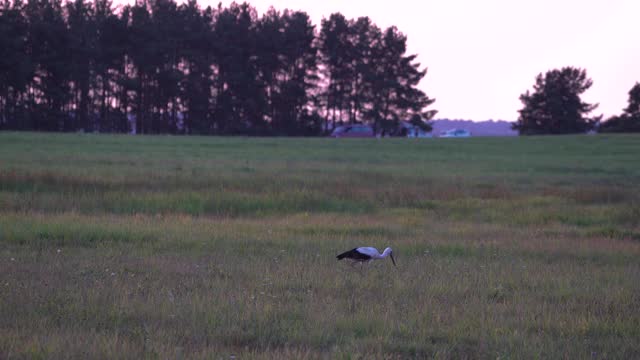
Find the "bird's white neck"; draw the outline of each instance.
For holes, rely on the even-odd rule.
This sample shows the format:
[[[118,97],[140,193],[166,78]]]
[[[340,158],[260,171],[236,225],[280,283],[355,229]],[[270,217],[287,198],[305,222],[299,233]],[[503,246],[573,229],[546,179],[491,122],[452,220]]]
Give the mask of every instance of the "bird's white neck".
[[[379,257],[380,259],[385,258],[391,254],[392,250],[391,248],[387,247]]]

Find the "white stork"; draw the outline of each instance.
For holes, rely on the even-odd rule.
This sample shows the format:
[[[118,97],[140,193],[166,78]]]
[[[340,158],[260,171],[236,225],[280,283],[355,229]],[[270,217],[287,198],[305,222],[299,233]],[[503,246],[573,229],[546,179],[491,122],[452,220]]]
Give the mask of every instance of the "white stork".
[[[372,260],[377,260],[387,258],[385,257],[390,256],[394,266],[396,265],[393,255],[392,249],[388,246],[381,255],[376,248],[370,247],[358,247],[338,255],[337,254],[337,259],[340,260],[346,258],[355,262],[359,262],[361,263],[368,262]]]

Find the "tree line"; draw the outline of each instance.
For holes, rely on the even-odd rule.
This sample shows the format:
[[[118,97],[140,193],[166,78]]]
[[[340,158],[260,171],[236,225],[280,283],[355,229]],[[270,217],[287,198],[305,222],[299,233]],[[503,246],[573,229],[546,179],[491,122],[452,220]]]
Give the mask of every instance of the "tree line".
[[[629,92],[629,104],[620,115],[613,116],[603,122],[602,115],[593,116],[589,114],[598,108],[598,104],[591,104],[583,101],[580,96],[593,85],[593,81],[588,77],[585,69],[570,67],[566,67],[559,69],[553,69],[537,76],[534,85],[533,92],[527,91],[519,97],[524,107],[519,111],[520,115],[517,121],[511,126],[522,135],[559,134],[585,133],[590,131],[607,132],[640,132],[640,83],[636,83]]]
[[[125,6],[114,6],[110,0],[78,0],[63,2],[59,0],[0,0],[0,129],[12,130],[112,132],[147,134],[170,133],[175,134],[320,135],[343,123],[369,123],[380,133],[390,132],[400,120],[412,120],[425,127],[436,111],[427,108],[435,101],[416,87],[427,71],[416,61],[416,55],[407,55],[407,37],[395,27],[381,29],[366,17],[348,19],[338,12],[322,20],[318,30],[305,12],[271,9],[261,16],[248,3],[202,8],[193,0],[179,5],[173,0],[151,0]]]

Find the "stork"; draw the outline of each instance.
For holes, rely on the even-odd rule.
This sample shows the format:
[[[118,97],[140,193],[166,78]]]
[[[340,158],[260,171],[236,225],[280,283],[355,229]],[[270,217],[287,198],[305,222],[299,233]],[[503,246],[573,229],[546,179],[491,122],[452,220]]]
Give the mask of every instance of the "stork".
[[[390,256],[394,266],[396,265],[393,255],[392,249],[388,246],[381,255],[376,248],[370,247],[358,247],[338,255],[337,254],[337,259],[340,260],[346,258],[354,262],[358,262],[362,263],[386,258],[388,256]]]

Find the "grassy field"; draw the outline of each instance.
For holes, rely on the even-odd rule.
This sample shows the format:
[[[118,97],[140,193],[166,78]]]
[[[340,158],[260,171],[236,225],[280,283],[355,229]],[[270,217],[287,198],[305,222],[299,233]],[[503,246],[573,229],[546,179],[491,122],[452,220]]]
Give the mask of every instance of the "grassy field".
[[[306,139],[108,136],[0,133],[0,359],[101,358],[303,359],[308,358],[508,358],[627,359],[640,357],[640,136],[608,136],[442,139]],[[357,246],[393,247],[398,267],[385,260],[355,270],[334,255]]]

